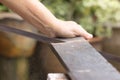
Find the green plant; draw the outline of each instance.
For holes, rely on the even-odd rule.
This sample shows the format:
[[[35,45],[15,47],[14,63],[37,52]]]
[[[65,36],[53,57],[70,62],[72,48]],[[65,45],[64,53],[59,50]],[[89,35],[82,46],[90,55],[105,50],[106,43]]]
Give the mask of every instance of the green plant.
[[[115,23],[120,22],[120,1],[118,0],[40,0],[45,6],[49,8],[54,15],[58,18],[65,20],[73,20],[77,22],[81,25],[90,33],[94,34],[96,36],[110,36],[111,32],[111,27],[107,26],[109,27],[104,27],[104,24],[109,22],[114,24]],[[7,11],[7,12],[10,11],[9,9],[1,4],[0,5],[0,12]]]
[[[78,13],[82,14],[82,18],[80,15],[80,18],[78,20],[79,23],[81,23],[81,25],[85,26],[85,28],[96,36],[110,36],[111,32],[111,27],[103,27],[105,23],[109,22],[110,23],[115,23],[120,22],[120,4],[118,0],[102,0],[104,1],[98,0],[80,0],[82,1],[78,1],[80,2],[76,4],[78,4],[76,10],[77,8]],[[92,29],[89,28],[91,25]],[[81,7],[78,6],[81,5]],[[78,14],[77,18],[79,16]]]
[[[95,35],[96,36],[110,36],[111,32],[111,27],[104,27],[104,23],[108,22],[113,23],[115,23],[120,22],[120,2],[117,0],[42,0],[40,1],[44,3],[42,4],[44,4],[50,9],[52,13],[56,15],[56,17],[60,18],[64,20],[74,20],[80,24],[89,32]]]
[[[0,12],[8,12],[9,10],[7,7],[1,4],[0,5]]]

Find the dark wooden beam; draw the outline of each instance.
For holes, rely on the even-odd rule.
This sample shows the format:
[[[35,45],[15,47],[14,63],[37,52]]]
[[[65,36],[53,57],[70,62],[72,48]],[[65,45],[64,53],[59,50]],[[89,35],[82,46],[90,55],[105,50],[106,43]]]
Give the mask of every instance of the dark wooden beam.
[[[51,43],[51,48],[54,54],[55,54],[59,61],[64,67],[67,71],[68,74],[72,80],[120,80],[120,75],[118,71],[100,54],[85,40],[82,38],[79,38],[75,39],[66,40],[66,42],[62,43]]]

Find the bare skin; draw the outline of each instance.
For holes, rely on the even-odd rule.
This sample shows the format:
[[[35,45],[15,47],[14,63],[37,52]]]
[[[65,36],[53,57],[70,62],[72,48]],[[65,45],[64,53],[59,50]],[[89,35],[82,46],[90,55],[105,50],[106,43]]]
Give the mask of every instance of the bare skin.
[[[13,0],[15,1],[11,0],[0,0],[1,4],[2,3],[18,14],[22,17],[27,21],[33,25],[37,28],[44,34],[49,36],[50,37],[72,37],[81,36],[85,38],[86,39],[91,39],[92,37],[92,35],[85,31],[80,25],[73,21],[65,21],[58,19],[38,0]]]

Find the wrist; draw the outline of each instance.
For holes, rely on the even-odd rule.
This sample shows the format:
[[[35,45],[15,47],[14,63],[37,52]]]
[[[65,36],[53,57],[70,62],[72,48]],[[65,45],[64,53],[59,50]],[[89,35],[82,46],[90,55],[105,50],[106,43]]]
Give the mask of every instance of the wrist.
[[[53,19],[49,19],[47,24],[48,24],[49,27],[53,27],[53,28],[57,26],[58,22],[58,19],[56,18],[51,18]]]

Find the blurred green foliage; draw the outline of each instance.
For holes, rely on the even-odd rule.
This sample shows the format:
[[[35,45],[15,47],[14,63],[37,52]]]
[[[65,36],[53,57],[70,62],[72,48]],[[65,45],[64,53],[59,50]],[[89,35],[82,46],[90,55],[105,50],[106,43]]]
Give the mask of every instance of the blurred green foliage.
[[[0,12],[8,12],[9,10],[7,7],[1,4],[0,5]]]
[[[111,34],[111,27],[104,27],[104,24],[108,22],[113,23],[115,23],[120,22],[120,2],[117,0],[40,0],[41,2],[47,6],[56,17],[64,20],[73,20],[77,22],[81,25],[89,32],[95,35],[96,36],[110,36]]]
[[[110,36],[111,32],[111,27],[107,26],[108,27],[104,27],[104,24],[109,22],[110,23],[119,23],[120,21],[120,1],[118,0],[40,0],[56,17],[64,20],[73,20],[80,24],[81,25],[89,32],[95,35],[96,36]],[[3,11],[9,11],[9,9],[4,6],[1,3],[0,6],[0,12]]]

